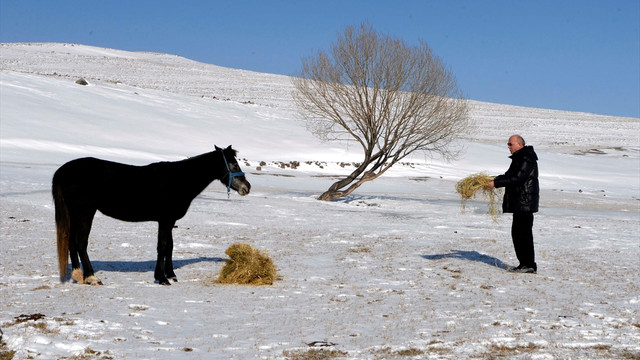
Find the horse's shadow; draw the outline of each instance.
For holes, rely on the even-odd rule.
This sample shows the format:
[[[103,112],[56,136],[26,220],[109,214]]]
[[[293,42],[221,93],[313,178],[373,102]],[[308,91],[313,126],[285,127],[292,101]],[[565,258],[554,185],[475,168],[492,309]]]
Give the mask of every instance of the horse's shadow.
[[[148,261],[91,261],[97,271],[117,272],[141,272],[154,271],[156,264],[156,260],[150,260]],[[173,268],[178,269],[184,266],[202,262],[223,262],[227,259],[216,257],[199,257],[191,259],[173,259]]]
[[[485,254],[482,254],[476,251],[452,250],[446,254],[421,255],[422,258],[429,260],[452,259],[460,259],[478,262],[482,263],[502,269],[507,270],[511,267],[504,263],[499,259]]]

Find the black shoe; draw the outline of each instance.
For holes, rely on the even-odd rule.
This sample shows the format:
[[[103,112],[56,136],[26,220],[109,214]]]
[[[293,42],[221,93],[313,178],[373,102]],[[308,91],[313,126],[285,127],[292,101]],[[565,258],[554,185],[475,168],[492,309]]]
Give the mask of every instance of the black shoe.
[[[514,272],[521,273],[525,273],[536,274],[537,272],[538,271],[534,268],[529,267],[525,266],[523,266],[518,269],[514,270]]]
[[[509,267],[506,269],[510,272],[520,272],[520,271],[523,267],[523,265],[519,265],[516,267]]]

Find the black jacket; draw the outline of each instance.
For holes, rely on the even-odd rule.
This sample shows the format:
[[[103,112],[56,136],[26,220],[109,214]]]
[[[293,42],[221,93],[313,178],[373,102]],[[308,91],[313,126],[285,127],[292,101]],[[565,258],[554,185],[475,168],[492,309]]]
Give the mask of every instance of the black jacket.
[[[538,212],[539,196],[538,167],[537,162],[538,158],[532,146],[526,146],[511,155],[512,162],[509,168],[505,174],[497,176],[494,180],[495,187],[505,187],[505,191],[502,208],[504,213],[525,212]]]

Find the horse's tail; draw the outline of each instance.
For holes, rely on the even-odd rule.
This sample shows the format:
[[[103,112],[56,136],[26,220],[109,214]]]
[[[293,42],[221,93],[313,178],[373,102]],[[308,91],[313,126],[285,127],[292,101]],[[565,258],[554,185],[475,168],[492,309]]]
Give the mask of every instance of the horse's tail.
[[[59,172],[55,172],[52,183],[52,191],[55,207],[55,216],[57,235],[57,247],[60,281],[64,282],[66,278],[66,273],[68,265],[69,253],[70,221],[69,211],[62,192],[62,185],[59,176]]]

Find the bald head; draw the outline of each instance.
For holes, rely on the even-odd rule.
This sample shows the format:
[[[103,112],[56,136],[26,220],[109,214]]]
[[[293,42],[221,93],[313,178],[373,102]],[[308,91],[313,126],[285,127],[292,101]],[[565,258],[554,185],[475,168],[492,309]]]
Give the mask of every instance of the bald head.
[[[510,153],[512,154],[521,149],[525,146],[525,142],[521,135],[513,135],[509,138],[508,145],[507,143]]]

